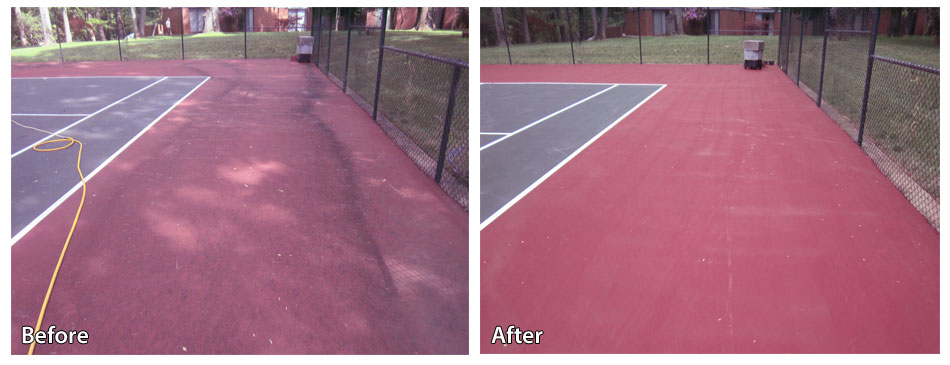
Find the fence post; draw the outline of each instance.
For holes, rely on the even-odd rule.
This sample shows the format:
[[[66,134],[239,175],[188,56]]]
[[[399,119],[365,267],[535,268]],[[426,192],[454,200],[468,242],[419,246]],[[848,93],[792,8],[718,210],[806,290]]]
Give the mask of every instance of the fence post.
[[[862,103],[860,122],[858,136],[857,144],[862,147],[863,139],[863,133],[865,128],[866,116],[870,85],[875,51],[880,15],[880,8],[874,8],[873,13],[873,18],[870,41],[865,82]]]
[[[710,64],[710,44],[711,22],[711,12],[709,8],[707,6],[706,11],[707,11],[706,18],[707,43],[707,64]]]
[[[387,25],[388,8],[383,8],[382,20],[381,21],[382,25],[380,35],[378,62],[376,85],[373,108],[373,119],[377,120],[379,95],[380,89],[383,60],[385,41],[385,33]]]
[[[62,42],[58,42],[59,44],[59,49],[61,57],[61,63],[65,63],[64,58],[63,50],[62,46]],[[121,58],[121,53],[120,55],[120,60]]]
[[[824,13],[823,36],[822,54],[821,61],[820,75],[819,84],[819,88],[817,96],[817,105],[820,109],[821,105],[823,86],[823,78],[824,74],[826,53],[827,39],[829,24],[829,17],[830,9],[826,8]]]
[[[778,40],[776,60],[778,66],[781,68],[782,63],[781,58],[781,48],[783,36],[784,14],[780,7],[776,15],[780,17],[779,26],[780,26],[779,33],[779,40]]]
[[[244,9],[244,40],[244,58],[248,60],[247,47],[247,40],[248,14],[248,9],[246,6]]]
[[[118,32],[119,26],[118,28],[119,17],[120,13],[118,12],[115,14],[117,15],[116,20],[116,29],[118,48],[119,54],[119,58],[120,62],[124,60],[123,59],[121,44],[122,35]]]
[[[323,13],[323,8],[320,8],[318,15],[318,25],[317,36],[315,42],[316,51],[312,53],[312,62],[319,68],[320,45],[322,37]]]
[[[501,14],[503,29],[505,37],[506,47],[510,65],[512,64],[512,60],[510,50],[510,41],[509,36],[507,32],[507,26],[505,21],[504,18],[505,17],[504,12],[505,8],[501,8]]]
[[[437,165],[435,175],[435,181],[440,184],[444,167],[445,159],[452,120],[452,116],[454,111],[455,97],[460,77],[461,67],[455,64],[450,91],[448,98],[448,103],[444,120]]]
[[[788,68],[789,64],[788,63],[790,55],[790,50],[791,44],[790,46],[791,36],[791,26],[793,15],[793,11],[790,7],[789,10],[787,38],[786,42],[785,65],[785,72],[788,76]]]
[[[185,51],[183,38],[184,32],[183,19],[184,17],[183,8],[184,7],[180,8],[180,34],[181,44],[182,60],[185,60]]]
[[[573,44],[573,32],[572,25],[570,8],[568,7],[569,8],[565,8],[568,21],[569,35],[570,44],[571,46],[572,64],[575,64],[575,54]]]
[[[347,87],[348,71],[348,67],[350,51],[351,28],[348,25],[347,30],[347,41],[345,57],[345,65],[343,83],[343,90],[346,94]]]
[[[329,22],[328,27],[328,45],[326,69],[326,75],[329,76],[330,62],[330,58],[332,50],[332,38],[333,28],[335,27],[336,15],[334,12],[333,16],[333,20]]]
[[[799,45],[798,56],[797,70],[796,81],[796,86],[800,86],[800,76],[802,55],[803,37],[804,36],[805,24],[806,23],[805,18],[804,8],[802,8],[801,11],[800,43]]]
[[[642,53],[642,31],[641,26],[642,22],[641,13],[641,8],[637,7],[637,14],[638,36],[638,44],[639,56],[640,64],[643,64]]]

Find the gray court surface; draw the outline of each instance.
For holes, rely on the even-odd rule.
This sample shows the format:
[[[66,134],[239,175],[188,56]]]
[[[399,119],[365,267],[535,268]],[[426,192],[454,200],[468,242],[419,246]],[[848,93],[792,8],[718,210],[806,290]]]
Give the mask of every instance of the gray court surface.
[[[71,137],[83,142],[82,169],[88,180],[100,169],[189,94],[206,81],[208,77],[65,77],[61,78],[12,78],[12,120],[24,125]],[[12,230],[14,242],[66,198],[73,189],[78,188],[79,177],[75,169],[78,147],[74,146],[62,151],[40,152],[32,150],[33,145],[47,139],[57,139],[45,133],[11,123]]]
[[[661,89],[664,85],[616,84],[489,83],[480,85],[481,101],[481,131],[480,136],[481,170],[481,203],[480,218],[483,228],[565,161],[627,115]]]

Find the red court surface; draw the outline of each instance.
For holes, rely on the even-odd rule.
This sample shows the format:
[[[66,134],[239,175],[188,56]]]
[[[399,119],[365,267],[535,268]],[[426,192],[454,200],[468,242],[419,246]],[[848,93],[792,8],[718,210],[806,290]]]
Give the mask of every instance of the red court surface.
[[[874,165],[858,146],[776,67],[754,72],[737,65],[505,65],[481,67],[482,82],[560,82],[663,83],[667,86],[481,231],[481,353],[939,353],[939,234]],[[544,330],[541,345],[490,344],[494,327],[514,324],[525,330]]]
[[[13,76],[142,75],[211,75],[211,79],[163,118],[90,181],[86,203],[50,301],[43,327],[89,331],[89,345],[38,345],[37,354],[173,354],[468,353],[467,213],[426,176],[349,97],[311,66],[283,60],[228,61],[156,61],[13,66]],[[24,354],[29,346],[20,344],[20,326],[34,326],[54,266],[79,199],[76,193],[12,247],[12,353]]]

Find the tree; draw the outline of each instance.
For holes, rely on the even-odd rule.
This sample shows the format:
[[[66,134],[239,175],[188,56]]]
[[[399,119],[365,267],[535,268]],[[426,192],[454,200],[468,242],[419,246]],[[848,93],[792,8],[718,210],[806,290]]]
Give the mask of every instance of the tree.
[[[492,9],[495,28],[496,42],[496,47],[507,46],[508,42],[504,28],[502,8],[496,7]]]
[[[143,34],[144,37],[145,35],[146,29],[145,31],[146,18],[147,12],[146,14],[147,8],[145,7],[139,7],[138,27]],[[154,32],[154,27],[153,30]]]
[[[221,30],[220,20],[219,13],[219,8],[217,7],[211,7],[210,10],[210,15],[211,19],[212,29],[215,32],[220,32]]]
[[[417,30],[427,31],[441,28],[443,18],[444,18],[444,8],[440,7],[422,7],[419,11],[414,29]]]
[[[14,18],[15,16],[14,22],[18,30],[19,41],[21,46],[25,47],[30,45],[29,41],[28,41],[26,36],[25,25],[23,21],[23,16],[21,11],[19,7],[14,7]]]
[[[901,24],[903,8],[897,7],[892,7],[888,9],[890,12],[888,28],[886,35],[890,37],[896,36],[900,34],[901,30]]]
[[[98,32],[99,38],[101,40],[106,40],[106,39],[103,26],[102,26],[100,9],[99,7],[95,7],[94,14],[94,18],[97,20],[94,26],[95,27],[97,32]]]
[[[124,24],[121,20],[120,8],[114,8],[114,15],[116,20],[117,26],[117,39],[122,39],[126,35],[125,31]]]
[[[202,25],[203,27],[201,31],[203,33],[212,33],[214,30],[213,10],[211,11],[204,11],[202,18]],[[216,9],[217,8],[211,8]]]
[[[523,38],[525,44],[531,44],[531,33],[528,29],[528,15],[522,7],[521,9],[521,33],[525,35],[521,38]]]
[[[62,17],[64,25],[63,27],[64,31],[65,38],[65,42],[72,42],[72,38],[70,26],[68,18],[67,9],[67,7],[62,7]]]
[[[559,31],[559,37],[558,42],[563,41],[568,38],[564,25],[564,21],[561,12],[561,8],[557,7],[559,8],[555,8],[555,19],[557,19],[558,23],[557,27]]]
[[[52,27],[49,14],[49,9],[46,7],[39,7],[43,36],[42,45],[50,45],[56,42],[54,40],[52,37]]]
[[[599,28],[597,16],[596,8],[591,7],[589,10],[591,17],[593,33],[591,37],[587,39],[590,40],[595,40],[599,39],[598,36],[598,32]]]
[[[676,34],[684,34],[684,28],[683,23],[684,13],[683,8],[673,8],[672,11],[667,13],[667,33],[675,35]]]
[[[139,23],[137,18],[136,9],[135,7],[130,7],[130,12],[133,25],[133,31],[136,37],[138,38],[142,38],[143,34],[142,30],[139,26]]]
[[[904,34],[909,35],[913,35],[915,30],[916,24],[917,12],[917,8],[907,8],[906,12],[906,18],[902,22],[905,26]]]
[[[599,39],[606,39],[606,35],[607,13],[607,8],[602,6],[601,11],[601,18],[599,32]]]

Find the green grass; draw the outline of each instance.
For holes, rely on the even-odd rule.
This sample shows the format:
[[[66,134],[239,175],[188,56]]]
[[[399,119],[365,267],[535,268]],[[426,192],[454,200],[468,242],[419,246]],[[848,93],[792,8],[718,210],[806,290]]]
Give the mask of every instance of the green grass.
[[[121,41],[123,59],[134,60],[181,59],[183,41],[186,59],[231,59],[244,58],[244,32],[239,33],[216,33],[188,35],[183,39],[179,36],[159,36]],[[387,45],[435,54],[442,56],[467,60],[467,38],[462,38],[460,32],[446,31],[425,32],[411,31],[387,31]],[[247,57],[252,58],[289,58],[296,52],[296,37],[310,34],[306,32],[257,32],[247,33]],[[62,44],[62,59],[68,62],[87,61],[112,61],[119,60],[119,41],[112,40],[93,42],[71,42]],[[60,45],[53,46],[17,48],[11,50],[11,62],[61,62]],[[345,32],[334,32],[334,41],[342,39],[345,46]]]

